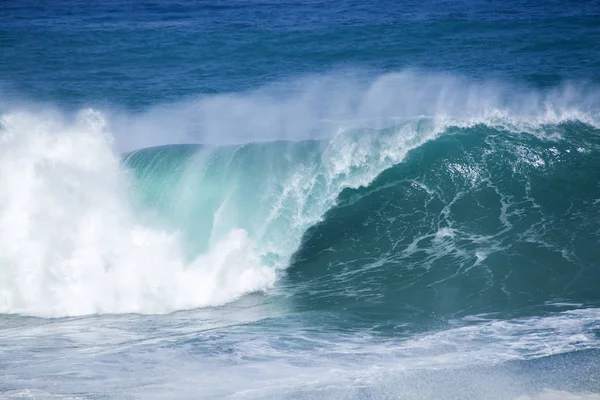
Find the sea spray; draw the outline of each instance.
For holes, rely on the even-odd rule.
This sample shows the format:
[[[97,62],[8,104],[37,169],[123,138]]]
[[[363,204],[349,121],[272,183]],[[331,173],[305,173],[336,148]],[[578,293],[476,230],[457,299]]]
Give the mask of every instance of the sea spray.
[[[103,313],[158,313],[224,303],[248,292],[265,289],[274,283],[274,270],[262,265],[252,251],[251,240],[245,231],[236,228],[228,232],[208,250],[188,261],[184,256],[179,231],[164,229],[153,223],[151,217],[133,207],[129,182],[119,156],[111,147],[111,136],[106,131],[101,115],[91,110],[81,112],[75,123],[44,119],[30,113],[3,114],[0,153],[0,242],[3,250],[0,255],[0,312],[45,316],[58,316]]]

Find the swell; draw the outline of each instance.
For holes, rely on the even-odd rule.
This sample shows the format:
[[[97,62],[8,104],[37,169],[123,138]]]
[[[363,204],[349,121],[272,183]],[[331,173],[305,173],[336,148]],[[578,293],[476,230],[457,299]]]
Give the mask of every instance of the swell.
[[[555,303],[595,306],[600,303],[594,285],[600,278],[600,272],[596,266],[600,200],[598,151],[600,147],[597,128],[577,121],[540,125],[528,132],[518,132],[508,124],[478,124],[468,127],[451,126],[438,133],[426,118],[384,130],[352,131],[339,135],[332,141],[273,142],[226,147],[175,146],[142,150],[126,156],[126,163],[134,170],[144,204],[184,231],[193,254],[211,248],[211,242],[235,227],[243,229],[252,239],[252,248],[266,266],[287,269],[280,286],[290,295],[297,310],[343,310],[351,326],[361,321],[370,326],[381,324],[433,323],[480,313],[501,313],[516,317],[545,310],[555,311]],[[401,138],[405,140],[396,150],[388,146]]]
[[[347,318],[366,322],[370,326],[379,324],[395,326],[413,322],[430,324],[482,313],[500,313],[506,316],[519,316],[554,308],[550,304],[561,303],[582,306],[598,306],[600,302],[596,287],[600,279],[598,242],[600,238],[600,132],[594,127],[578,122],[567,122],[541,127],[540,131],[553,133],[561,139],[551,140],[526,133],[516,133],[482,124],[466,128],[451,128],[442,136],[411,151],[403,161],[384,171],[366,187],[342,190],[334,207],[325,213],[322,221],[308,229],[288,271],[286,282],[300,310],[345,310]]]
[[[266,89],[241,95],[219,95],[127,116],[87,108],[72,116],[35,109],[3,111],[0,129],[0,243],[5,250],[0,255],[0,312],[50,316],[132,312],[163,313],[183,309],[221,305],[251,292],[272,290],[278,276],[285,276],[278,288],[289,288],[301,309],[306,305],[320,309],[346,303],[352,313],[364,308],[375,318],[392,314],[388,294],[397,292],[381,285],[382,292],[371,296],[383,276],[392,287],[427,286],[426,277],[448,278],[440,253],[461,272],[487,271],[486,265],[500,254],[493,238],[510,237],[518,203],[539,217],[539,226],[550,231],[544,221],[554,214],[539,207],[543,199],[528,200],[524,176],[497,172],[518,165],[544,161],[543,146],[583,143],[563,157],[586,156],[597,132],[597,101],[592,88],[581,92],[566,86],[547,93],[519,92],[493,85],[464,84],[461,79],[405,73],[386,75],[359,86],[320,79],[296,81],[290,92],[269,93]],[[393,174],[406,168],[416,179],[420,176],[414,168],[414,155],[423,154],[422,169],[440,172],[414,184],[412,196],[422,201],[420,215],[391,200],[381,203],[378,196],[407,186]],[[474,221],[487,221],[483,227],[457,228],[452,208],[469,202],[457,195],[471,188],[456,186],[461,178],[488,193],[470,202],[487,206],[489,214],[482,213]],[[206,144],[147,148],[121,155],[116,151],[142,142],[155,145],[157,130],[148,130],[157,120],[164,131],[157,142],[193,139]],[[412,259],[432,274],[421,274],[419,268],[411,268],[412,277],[388,265]],[[492,157],[477,159],[493,145],[509,158],[486,164]],[[453,150],[458,161],[441,168],[435,158]],[[521,192],[501,191],[499,183],[514,179]],[[404,303],[419,316],[421,300],[417,295]],[[457,296],[456,307],[440,308],[446,314],[456,313],[465,297]],[[460,159],[456,146],[467,148],[468,161]],[[361,283],[355,279],[370,269],[375,272]],[[375,298],[385,299],[384,306],[371,308]],[[202,131],[196,136],[187,135],[195,125]],[[583,258],[584,250],[573,249],[574,256]],[[263,142],[223,145],[241,140]],[[504,150],[502,144],[524,142]],[[407,219],[401,230],[393,223]],[[467,305],[463,311],[485,309]],[[425,300],[423,309],[436,311]],[[461,260],[475,254],[476,262]]]

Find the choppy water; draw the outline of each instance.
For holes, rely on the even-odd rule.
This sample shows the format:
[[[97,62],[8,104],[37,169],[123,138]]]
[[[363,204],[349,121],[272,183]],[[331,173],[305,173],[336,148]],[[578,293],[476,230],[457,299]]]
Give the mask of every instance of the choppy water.
[[[130,2],[83,3],[5,1],[0,6],[0,396],[4,398],[221,398],[600,399],[600,249],[600,24],[600,6],[593,2],[370,2],[229,2],[217,4]]]

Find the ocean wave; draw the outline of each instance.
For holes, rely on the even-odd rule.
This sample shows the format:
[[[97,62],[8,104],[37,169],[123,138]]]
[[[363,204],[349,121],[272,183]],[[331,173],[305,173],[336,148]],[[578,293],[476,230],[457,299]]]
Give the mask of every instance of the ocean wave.
[[[0,153],[0,242],[5,250],[0,257],[0,312],[47,316],[134,312],[155,313],[222,304],[249,292],[270,289],[296,253],[294,268],[308,274],[312,267],[298,268],[298,261],[330,216],[361,197],[364,191],[383,191],[380,175],[401,164],[412,150],[435,146],[430,157],[449,151],[443,143],[470,132],[475,141],[502,138],[521,143],[505,155],[519,158],[523,164],[561,163],[561,157],[584,163],[592,161],[596,143],[585,138],[596,133],[598,109],[589,91],[566,86],[547,92],[518,91],[498,84],[476,84],[452,77],[403,72],[379,77],[366,83],[322,77],[244,94],[208,96],[176,105],[163,106],[138,114],[86,109],[73,116],[58,112],[3,105]],[[463,161],[445,164],[446,179],[472,180],[474,184],[493,180],[493,172]],[[428,242],[434,251],[465,235],[450,224],[415,238],[416,251],[423,251],[421,243]],[[514,196],[499,194],[499,227],[512,223]],[[129,152],[122,159],[118,152],[142,146],[180,142],[203,142],[202,146],[164,146]],[[491,245],[473,251],[481,266],[497,250]],[[411,180],[423,193],[436,192],[435,183]],[[370,251],[375,263],[389,251],[375,248]],[[323,251],[336,247],[331,238],[324,238]],[[515,166],[500,156],[496,161],[509,169]],[[486,150],[500,152],[501,140]],[[394,256],[410,255],[410,245]],[[353,240],[369,242],[371,237],[353,236]],[[342,273],[333,275],[332,282],[341,281]],[[393,179],[385,185],[399,186]],[[351,212],[348,222],[358,217]],[[552,159],[553,147],[559,154]],[[244,144],[223,144],[256,141]]]

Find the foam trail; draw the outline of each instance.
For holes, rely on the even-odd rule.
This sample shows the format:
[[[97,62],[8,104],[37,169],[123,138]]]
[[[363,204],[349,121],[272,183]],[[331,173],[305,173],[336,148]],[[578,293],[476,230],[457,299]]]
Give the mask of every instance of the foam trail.
[[[154,313],[225,303],[246,292],[264,289],[272,284],[275,278],[274,272],[261,264],[252,252],[251,241],[243,230],[231,230],[207,252],[198,256],[190,262],[186,262],[178,233],[157,228],[132,209],[127,178],[120,165],[120,157],[114,152],[102,116],[90,109],[79,114],[77,121],[71,124],[57,118],[37,117],[28,113],[5,114],[2,119],[3,130],[0,145],[0,240],[3,250],[0,255],[0,313],[18,313],[46,316],[133,312]]]
[[[513,400],[600,400],[600,394],[581,394],[563,391],[547,390],[539,394],[531,396],[526,395],[517,397]]]

